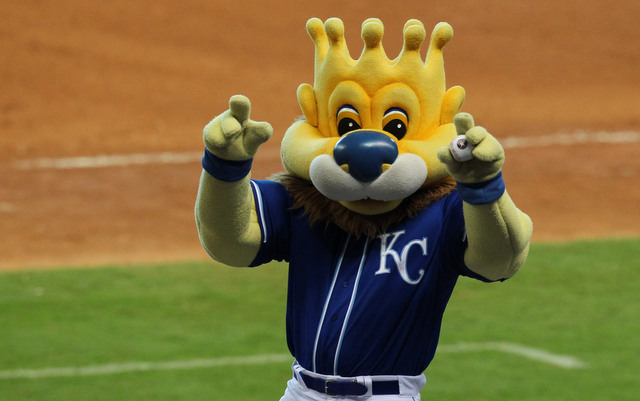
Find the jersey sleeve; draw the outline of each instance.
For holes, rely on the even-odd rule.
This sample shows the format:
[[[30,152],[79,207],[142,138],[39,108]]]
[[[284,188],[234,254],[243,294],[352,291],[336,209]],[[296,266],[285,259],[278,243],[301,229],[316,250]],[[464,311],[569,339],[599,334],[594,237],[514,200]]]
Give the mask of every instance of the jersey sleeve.
[[[255,202],[256,212],[261,231],[261,241],[260,248],[256,257],[250,265],[252,267],[267,263],[274,260],[281,261],[289,261],[291,230],[291,216],[292,200],[285,188],[280,184],[272,181],[264,180],[251,180],[251,184]]]
[[[462,205],[462,201],[456,190],[454,190],[448,198],[445,210],[445,220],[443,238],[445,246],[442,248],[446,250],[445,258],[447,264],[453,268],[457,274],[486,282],[492,281],[474,272],[467,267],[464,261],[464,255],[468,245]]]

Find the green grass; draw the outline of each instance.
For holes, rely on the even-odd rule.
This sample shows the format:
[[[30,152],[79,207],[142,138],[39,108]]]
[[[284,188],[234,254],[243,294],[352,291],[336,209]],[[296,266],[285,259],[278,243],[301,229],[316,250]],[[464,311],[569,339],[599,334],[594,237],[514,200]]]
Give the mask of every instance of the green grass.
[[[286,265],[274,264],[255,269],[233,269],[207,263],[113,267],[90,269],[0,273],[0,371],[81,366],[138,361],[167,361],[286,353],[284,318],[286,290]],[[525,267],[516,277],[503,283],[485,284],[461,278],[445,315],[441,343],[511,342],[577,358],[589,364],[585,369],[565,369],[518,356],[492,351],[438,354],[427,372],[428,384],[423,392],[425,400],[636,400],[640,391],[637,373],[640,369],[640,315],[640,239],[556,244],[535,244]],[[132,372],[96,376],[0,379],[0,400],[155,400],[252,400],[278,400],[290,376],[289,362],[177,370]]]

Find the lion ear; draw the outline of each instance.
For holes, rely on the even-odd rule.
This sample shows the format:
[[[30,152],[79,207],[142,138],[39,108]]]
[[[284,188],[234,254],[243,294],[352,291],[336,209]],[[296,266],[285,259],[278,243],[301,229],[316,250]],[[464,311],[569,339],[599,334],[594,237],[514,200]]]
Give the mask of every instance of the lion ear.
[[[313,126],[318,127],[318,114],[315,93],[313,88],[311,85],[304,83],[299,86],[297,92],[298,101],[304,116],[307,122]]]
[[[445,124],[452,123],[456,114],[461,110],[463,102],[464,102],[466,93],[464,89],[460,86],[454,86],[445,93],[442,105],[440,123]]]

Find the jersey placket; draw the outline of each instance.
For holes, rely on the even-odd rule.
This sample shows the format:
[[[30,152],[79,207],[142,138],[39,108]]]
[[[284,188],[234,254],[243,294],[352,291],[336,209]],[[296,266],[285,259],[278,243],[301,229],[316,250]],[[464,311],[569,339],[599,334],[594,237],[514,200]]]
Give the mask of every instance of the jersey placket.
[[[355,241],[353,249],[349,249],[349,237],[336,268],[331,287],[327,295],[321,319],[319,323],[314,350],[314,371],[329,374],[338,375],[338,369],[340,350],[347,331],[349,322],[357,297],[358,286],[365,263],[369,244],[368,238],[363,241]]]

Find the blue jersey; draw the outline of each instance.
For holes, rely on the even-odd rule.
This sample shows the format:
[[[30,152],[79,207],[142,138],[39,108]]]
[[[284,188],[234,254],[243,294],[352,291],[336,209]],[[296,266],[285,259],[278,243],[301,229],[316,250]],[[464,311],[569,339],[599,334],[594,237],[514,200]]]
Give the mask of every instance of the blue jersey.
[[[435,355],[443,313],[460,274],[482,279],[464,265],[463,254],[467,246],[461,200],[455,190],[420,212],[416,217],[391,226],[385,233],[373,238],[357,238],[332,225],[318,224],[312,227],[301,209],[292,209],[292,199],[281,184],[269,181],[252,181],[262,235],[262,245],[252,267],[274,260],[289,261],[289,273],[287,307],[287,340],[290,351],[303,368],[322,374],[346,376],[373,375],[419,375],[426,369]]]

